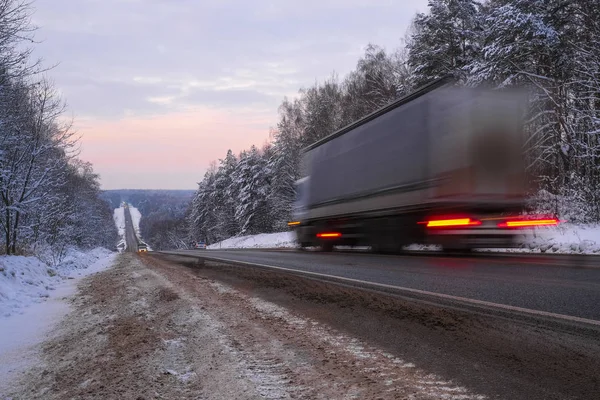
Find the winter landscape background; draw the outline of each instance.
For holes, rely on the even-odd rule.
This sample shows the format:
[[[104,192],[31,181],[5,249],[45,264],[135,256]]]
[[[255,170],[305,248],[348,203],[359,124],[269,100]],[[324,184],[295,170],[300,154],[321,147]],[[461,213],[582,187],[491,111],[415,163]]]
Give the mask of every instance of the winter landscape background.
[[[492,0],[485,2],[466,0],[430,0],[428,12],[416,15],[412,27],[396,49],[387,50],[374,45],[368,46],[353,72],[341,78],[334,73],[329,79],[299,90],[297,97],[284,99],[279,109],[280,119],[272,130],[270,143],[254,146],[238,154],[229,151],[223,158],[212,164],[200,183],[185,221],[179,220],[181,230],[189,229],[190,239],[205,239],[211,244],[235,236],[286,231],[294,195],[293,183],[299,176],[300,149],[432,80],[447,75],[455,77],[464,86],[486,85],[496,88],[526,87],[530,92],[530,105],[527,116],[525,157],[536,191],[531,193],[532,206],[542,212],[551,212],[574,224],[592,224],[600,222],[600,17],[600,3],[594,0],[567,2],[556,0]]]
[[[1,135],[0,146],[0,219],[3,254],[37,255],[58,264],[71,248],[84,250],[99,247],[114,249],[118,239],[112,213],[121,201],[128,201],[144,215],[140,228],[143,236],[154,249],[187,247],[194,239],[215,243],[233,237],[286,231],[294,195],[294,182],[299,176],[300,149],[432,80],[450,74],[462,85],[486,85],[498,88],[525,87],[531,92],[526,129],[528,170],[537,188],[531,194],[532,206],[540,211],[556,213],[573,225],[600,223],[600,48],[600,5],[592,0],[574,2],[530,0],[477,2],[469,0],[431,0],[427,12],[415,16],[412,26],[394,50],[369,45],[353,71],[341,78],[334,72],[329,79],[301,89],[295,98],[284,98],[279,108],[279,119],[270,131],[270,140],[237,154],[231,151],[210,165],[203,177],[199,175],[197,192],[139,191],[101,191],[98,178],[90,164],[78,159],[78,134],[66,116],[64,103],[48,77],[52,72],[30,55],[34,30],[30,23],[31,8],[25,3],[3,0],[0,4],[0,24],[5,27],[0,34]]]

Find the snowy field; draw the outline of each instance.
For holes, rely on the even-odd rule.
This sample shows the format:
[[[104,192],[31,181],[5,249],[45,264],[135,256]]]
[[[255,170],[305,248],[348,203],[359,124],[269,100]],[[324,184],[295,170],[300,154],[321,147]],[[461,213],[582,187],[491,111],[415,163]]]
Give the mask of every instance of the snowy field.
[[[557,227],[538,229],[522,243],[521,248],[505,249],[483,249],[479,251],[540,253],[541,252],[563,254],[567,253],[588,254],[600,254],[600,225],[575,225],[566,223]],[[293,248],[297,247],[294,234],[290,232],[234,237],[209,246],[208,249],[255,248]],[[425,250],[431,251],[436,250],[435,246],[412,245],[407,248],[414,251]]]

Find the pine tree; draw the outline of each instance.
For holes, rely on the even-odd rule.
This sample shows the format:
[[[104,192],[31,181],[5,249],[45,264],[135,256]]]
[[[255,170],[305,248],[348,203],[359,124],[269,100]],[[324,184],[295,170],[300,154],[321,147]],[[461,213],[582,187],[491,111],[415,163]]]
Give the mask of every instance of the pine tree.
[[[280,108],[280,121],[278,125],[278,130],[274,132],[273,152],[268,164],[272,175],[269,199],[271,206],[271,217],[274,229],[280,231],[287,229],[287,224],[291,215],[291,209],[295,196],[295,189],[294,182],[301,177],[300,164],[300,159],[302,144],[302,138],[305,127],[304,117],[301,104],[299,100],[292,102],[285,100]]]
[[[239,235],[263,233],[268,232],[272,229],[270,222],[268,203],[268,194],[270,193],[269,174],[266,161],[255,146],[252,146],[249,152],[243,152],[233,176],[233,183],[238,187],[237,194],[235,216],[237,223],[240,228]]]

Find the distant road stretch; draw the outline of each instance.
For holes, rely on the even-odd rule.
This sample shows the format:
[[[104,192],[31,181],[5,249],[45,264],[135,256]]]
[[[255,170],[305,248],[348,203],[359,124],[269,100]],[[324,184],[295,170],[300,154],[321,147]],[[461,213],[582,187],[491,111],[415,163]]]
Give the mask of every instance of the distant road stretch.
[[[138,244],[139,242],[135,232],[130,212],[129,207],[125,207],[124,213],[125,215],[125,224],[126,230],[125,234],[127,249],[128,252],[138,252]]]

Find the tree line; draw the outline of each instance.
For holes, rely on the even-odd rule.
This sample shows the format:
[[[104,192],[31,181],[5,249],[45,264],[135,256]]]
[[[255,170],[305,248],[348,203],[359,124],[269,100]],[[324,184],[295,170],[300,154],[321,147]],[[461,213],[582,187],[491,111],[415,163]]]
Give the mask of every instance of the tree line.
[[[57,261],[61,259],[69,247],[88,248],[99,246],[114,248],[118,236],[109,205],[100,198],[99,176],[93,172],[92,165],[78,159],[78,135],[72,128],[72,124],[64,118],[65,105],[50,81],[40,61],[31,59],[34,28],[30,22],[32,11],[30,4],[19,0],[0,0],[0,224],[2,236],[2,245],[0,252],[8,255],[43,252]]]
[[[342,79],[335,75],[300,91],[296,98],[284,99],[279,109],[279,121],[271,133],[271,141],[261,148],[253,147],[237,155],[231,151],[208,169],[198,187],[187,216],[189,237],[214,242],[236,235],[286,230],[295,194],[294,182],[299,176],[300,151],[304,147],[430,81],[451,74],[461,85],[474,86],[484,85],[495,88],[526,87],[531,92],[525,132],[527,168],[534,180],[536,190],[531,194],[532,204],[541,211],[553,212],[576,223],[600,222],[600,3],[596,0],[492,0],[480,2],[471,0],[429,0],[428,12],[416,14],[410,29],[396,50],[389,52],[375,45],[369,45],[353,71]]]

